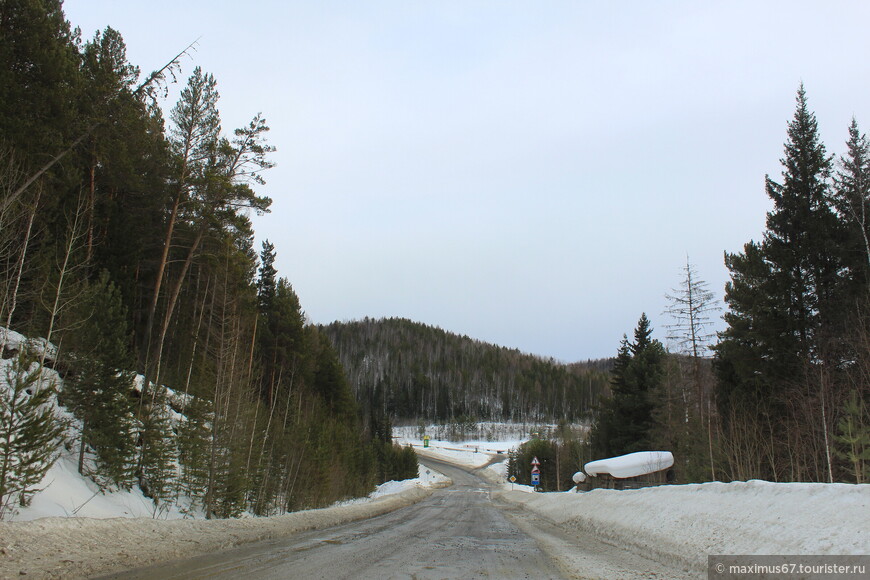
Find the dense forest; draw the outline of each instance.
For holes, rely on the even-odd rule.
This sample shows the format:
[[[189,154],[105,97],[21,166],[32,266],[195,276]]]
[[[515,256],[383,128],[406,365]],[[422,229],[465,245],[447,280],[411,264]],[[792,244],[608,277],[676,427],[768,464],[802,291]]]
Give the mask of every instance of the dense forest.
[[[588,418],[600,395],[608,389],[607,361],[565,364],[450,333],[439,328],[397,318],[348,322],[337,322],[320,327],[320,331],[333,342],[358,400],[366,407],[374,408],[398,420],[424,419],[431,421],[448,421],[460,417],[476,420],[498,420],[524,422],[570,420],[574,421]]]
[[[256,251],[249,214],[268,212],[271,201],[265,194],[266,172],[273,166],[265,116],[252,112],[250,123],[227,132],[220,122],[218,79],[200,68],[182,72],[180,46],[168,55],[165,68],[145,76],[128,60],[122,34],[109,27],[86,40],[66,21],[60,0],[1,0],[0,5],[0,325],[59,347],[57,352],[34,363],[52,365],[65,378],[57,399],[74,417],[66,444],[80,448],[79,470],[107,488],[138,485],[160,503],[182,493],[194,499],[208,516],[231,516],[247,510],[260,515],[328,503],[344,497],[368,493],[378,481],[394,476],[391,465],[408,471],[405,455],[391,444],[389,429],[366,429],[334,349],[322,332],[305,324],[301,306],[288,280],[278,276],[273,266],[277,251],[269,242]],[[36,453],[49,440],[59,444],[59,430],[38,410],[53,386],[33,395],[33,360],[20,360],[2,392],[0,499],[26,501],[25,487],[37,483],[53,455]],[[165,103],[167,83],[177,79],[184,84],[177,103]]]
[[[602,401],[591,434],[592,454],[599,457],[657,448],[675,451],[677,474],[683,481],[762,479],[776,481],[868,482],[870,470],[870,224],[870,149],[855,120],[850,124],[844,155],[831,156],[820,139],[816,117],[811,111],[804,86],[797,91],[795,116],[788,124],[780,180],[767,177],[765,191],[772,202],[762,239],[746,243],[742,252],[724,254],[731,277],[725,288],[725,330],[714,336],[709,331],[713,295],[688,263],[679,288],[670,296],[673,324],[667,330],[676,347],[671,354],[652,335],[651,321],[643,314],[633,334],[621,342],[612,374],[611,395]]]

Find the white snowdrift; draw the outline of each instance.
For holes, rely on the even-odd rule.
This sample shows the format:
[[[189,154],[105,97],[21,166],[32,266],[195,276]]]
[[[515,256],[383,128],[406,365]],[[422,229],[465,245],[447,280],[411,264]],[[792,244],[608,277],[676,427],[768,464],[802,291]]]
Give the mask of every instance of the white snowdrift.
[[[801,555],[870,553],[870,485],[803,483],[774,483],[756,481],[663,486],[633,490],[610,490],[598,489],[584,493],[527,493],[509,492],[510,484],[502,484],[504,497],[577,534],[592,534],[609,542],[702,573],[706,568],[708,554],[790,554]]]
[[[637,452],[615,457],[585,463],[584,470],[588,475],[597,475],[608,474],[616,478],[624,478],[637,477],[670,468],[674,463],[673,453],[666,451],[649,451],[647,452]]]

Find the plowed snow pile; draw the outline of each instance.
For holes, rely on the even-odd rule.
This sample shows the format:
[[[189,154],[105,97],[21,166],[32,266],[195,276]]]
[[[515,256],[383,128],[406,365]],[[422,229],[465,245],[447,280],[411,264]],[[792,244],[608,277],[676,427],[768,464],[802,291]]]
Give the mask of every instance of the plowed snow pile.
[[[615,545],[702,573],[706,571],[708,555],[742,554],[809,555],[870,554],[870,485],[807,483],[776,483],[761,481],[660,486],[634,490],[594,490],[589,492],[537,493],[529,486],[505,483],[506,463],[498,463],[476,473],[500,485],[504,499],[519,504],[574,534],[595,536]],[[471,467],[485,465],[485,454],[473,452],[477,444],[465,445],[432,440],[429,449],[422,450],[422,441],[408,440],[420,453]]]
[[[803,483],[773,483],[762,481],[664,486],[633,490],[595,490],[583,493],[524,493],[503,485],[505,499],[518,503],[566,529],[579,534],[595,534],[611,543],[653,556],[661,561],[674,561],[694,569],[706,569],[707,555],[728,554],[787,554],[791,555],[870,554],[870,485]]]

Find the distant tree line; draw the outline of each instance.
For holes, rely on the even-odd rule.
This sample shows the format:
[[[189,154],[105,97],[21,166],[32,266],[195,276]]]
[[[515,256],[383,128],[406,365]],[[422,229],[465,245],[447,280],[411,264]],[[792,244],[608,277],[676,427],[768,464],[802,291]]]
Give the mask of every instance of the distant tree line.
[[[333,323],[319,328],[332,341],[347,372],[353,389],[361,405],[398,420],[424,420],[446,422],[462,417],[478,420],[498,420],[522,422],[580,420],[589,416],[601,393],[607,389],[608,373],[585,363],[566,364],[447,332],[439,328],[398,318]]]
[[[196,66],[166,119],[158,105],[168,80],[180,74],[181,54],[147,77],[128,61],[121,33],[109,27],[86,40],[66,21],[60,0],[5,0],[0,3],[0,325],[30,336],[42,336],[60,347],[53,364],[66,378],[58,399],[76,416],[79,468],[107,487],[138,485],[162,502],[181,492],[197,499],[209,515],[231,516],[246,510],[265,514],[324,504],[339,498],[367,493],[385,472],[378,462],[393,462],[402,452],[367,430],[334,349],[319,329],[306,325],[299,301],[287,279],[276,276],[274,246],[266,243],[257,257],[249,212],[268,213],[271,200],[260,193],[274,148],[265,140],[269,129],[261,113],[244,126],[226,133],[220,120],[217,79]],[[159,385],[171,386],[179,396],[170,402]],[[145,377],[137,390],[132,387],[134,370]],[[172,410],[181,415],[180,423],[171,421]]]

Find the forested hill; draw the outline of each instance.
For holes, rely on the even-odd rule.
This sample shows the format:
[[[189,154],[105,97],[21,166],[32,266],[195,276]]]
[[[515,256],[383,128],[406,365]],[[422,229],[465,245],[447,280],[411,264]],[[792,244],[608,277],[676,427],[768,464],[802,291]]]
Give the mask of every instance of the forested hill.
[[[609,374],[600,362],[565,364],[454,334],[435,327],[398,318],[374,320],[367,318],[361,321],[337,322],[319,328],[332,340],[360,404],[374,410],[380,410],[396,419],[413,419],[442,420],[463,416],[481,420],[514,420],[579,419],[589,414],[601,393],[607,389]]]
[[[388,434],[367,432],[329,341],[307,325],[293,287],[274,267],[278,249],[266,240],[257,258],[251,214],[269,212],[265,174],[274,165],[265,116],[254,113],[248,123],[228,132],[222,128],[218,79],[198,66],[189,66],[190,51],[183,51],[156,72],[145,76],[128,59],[122,33],[110,27],[85,40],[64,15],[61,0],[1,0],[0,5],[0,352],[16,359],[0,359],[0,520],[6,508],[26,504],[62,449],[77,448],[77,471],[105,490],[139,485],[160,507],[183,496],[209,517],[280,513],[369,493],[378,482],[415,474],[417,466],[401,462]],[[51,364],[65,380],[33,397],[32,349],[9,349],[11,335],[58,346],[50,357],[39,355],[36,365]],[[187,78],[175,102],[166,102],[168,83]],[[42,409],[42,403],[72,415],[71,423]],[[163,400],[164,386],[179,395],[175,407]],[[167,47],[167,59],[184,47]]]

